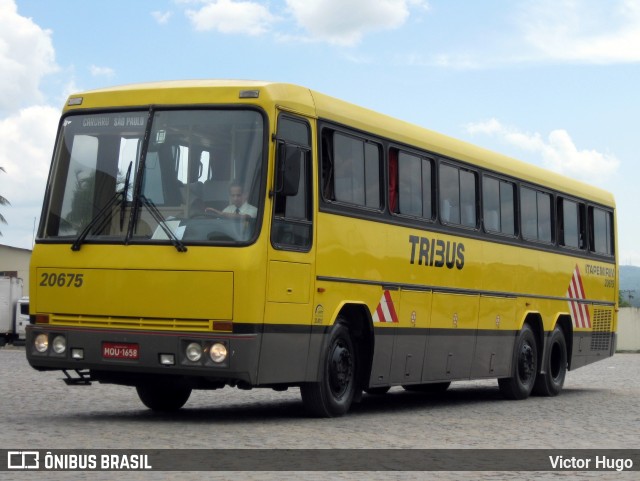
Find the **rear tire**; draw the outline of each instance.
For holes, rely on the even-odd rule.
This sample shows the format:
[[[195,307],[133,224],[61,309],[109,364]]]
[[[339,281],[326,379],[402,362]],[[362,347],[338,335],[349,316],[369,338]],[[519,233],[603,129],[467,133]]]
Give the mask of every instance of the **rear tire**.
[[[137,393],[143,404],[154,411],[168,412],[178,410],[186,403],[190,396],[192,389],[187,387],[167,385],[145,384],[136,386]]]
[[[566,342],[564,333],[560,327],[556,326],[549,339],[549,352],[543,367],[544,374],[538,374],[533,390],[533,394],[543,396],[557,396],[562,390],[567,370],[567,362],[568,358]]]
[[[518,335],[515,344],[512,362],[512,376],[508,378],[504,378],[498,379],[499,387],[502,394],[506,399],[517,400],[526,399],[531,393],[535,383],[538,363],[538,352],[536,338],[532,328],[526,323]]]
[[[323,355],[321,359],[321,370],[318,382],[302,384],[300,389],[303,402],[305,407],[310,414],[319,417],[334,417],[343,415],[348,411],[354,398],[356,390],[356,375],[357,363],[356,354],[348,328],[342,319],[338,318],[333,328],[328,342],[324,349]]]

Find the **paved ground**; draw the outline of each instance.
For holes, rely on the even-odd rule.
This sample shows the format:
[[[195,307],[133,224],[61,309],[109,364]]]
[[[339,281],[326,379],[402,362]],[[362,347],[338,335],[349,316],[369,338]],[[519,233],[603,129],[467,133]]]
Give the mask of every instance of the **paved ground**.
[[[431,397],[394,389],[384,396],[366,396],[346,417],[335,419],[311,419],[306,417],[297,388],[281,393],[265,390],[242,391],[230,388],[217,391],[195,391],[183,410],[171,415],[158,415],[147,410],[139,401],[133,388],[95,384],[89,387],[66,387],[59,372],[40,373],[28,367],[23,348],[5,347],[0,350],[0,449],[227,448],[395,448],[399,449],[468,448],[546,448],[557,449],[580,448],[607,449],[640,447],[640,354],[623,354],[569,373],[562,394],[555,398],[533,398],[517,402],[502,400],[495,381],[454,383],[445,396]],[[233,475],[226,473],[185,473],[179,479],[366,479],[550,479],[559,475],[575,480],[575,473],[402,473],[388,472],[366,473],[260,473],[244,472]],[[581,479],[638,479],[636,473],[581,473]],[[127,473],[127,479],[176,479],[175,473]],[[89,473],[47,473],[47,479],[85,479]],[[1,473],[3,479],[36,479],[35,473]],[[90,473],[91,479],[114,479],[114,473]]]

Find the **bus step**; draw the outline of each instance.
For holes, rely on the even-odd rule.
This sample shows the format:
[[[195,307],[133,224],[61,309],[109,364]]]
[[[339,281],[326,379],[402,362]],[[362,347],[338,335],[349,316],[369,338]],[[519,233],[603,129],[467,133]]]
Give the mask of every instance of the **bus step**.
[[[68,385],[81,386],[87,386],[91,385],[91,376],[89,370],[79,371],[81,370],[74,370],[77,376],[72,375],[66,370],[62,370],[66,377],[63,381]]]

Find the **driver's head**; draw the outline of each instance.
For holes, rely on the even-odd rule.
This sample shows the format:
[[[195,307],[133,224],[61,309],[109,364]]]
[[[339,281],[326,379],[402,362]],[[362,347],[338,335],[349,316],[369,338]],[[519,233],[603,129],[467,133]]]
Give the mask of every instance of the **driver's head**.
[[[245,200],[245,196],[243,191],[243,187],[239,183],[235,182],[230,185],[229,192],[230,204],[237,206],[235,207],[240,207],[244,204]]]

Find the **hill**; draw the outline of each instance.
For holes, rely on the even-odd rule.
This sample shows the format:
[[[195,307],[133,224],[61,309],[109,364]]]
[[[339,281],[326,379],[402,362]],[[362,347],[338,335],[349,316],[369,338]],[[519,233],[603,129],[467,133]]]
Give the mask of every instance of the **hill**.
[[[640,307],[640,267],[634,266],[620,266],[619,272],[620,288],[623,300],[627,300],[636,307]]]

